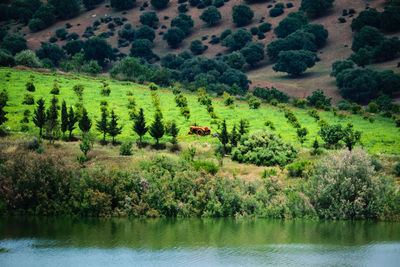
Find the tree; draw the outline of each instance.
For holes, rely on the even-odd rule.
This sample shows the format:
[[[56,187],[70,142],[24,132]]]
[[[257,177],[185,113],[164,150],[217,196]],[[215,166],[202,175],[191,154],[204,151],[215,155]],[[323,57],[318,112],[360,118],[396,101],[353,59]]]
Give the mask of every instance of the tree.
[[[319,134],[328,147],[329,147],[339,144],[337,143],[343,139],[343,131],[342,126],[338,124],[339,125],[326,125],[322,126],[318,134]]]
[[[400,6],[397,2],[395,4],[393,0],[392,2],[389,6],[385,7],[385,8],[380,17],[381,21],[381,25],[380,25],[383,30],[389,32],[394,32],[399,30],[400,28]]]
[[[216,7],[212,6],[207,9],[201,14],[200,19],[207,23],[210,27],[211,26],[215,24],[220,21],[222,17],[221,14]]]
[[[64,137],[67,130],[68,126],[68,112],[65,100],[64,99],[62,103],[61,114],[61,131],[63,134]]]
[[[56,44],[52,44],[48,42],[43,42],[41,43],[41,47],[40,49],[36,51],[36,55],[41,59],[47,58],[51,60],[53,63],[56,67],[61,59],[65,58],[65,54],[63,50]]]
[[[70,40],[72,41],[68,41],[63,47],[63,48],[66,52],[68,54],[72,56],[80,52],[84,46],[84,42],[81,40]]]
[[[50,136],[51,140],[51,142],[54,142],[58,129],[59,124],[58,117],[58,109],[57,105],[58,99],[54,96],[53,96],[50,107],[49,108],[46,112],[46,120],[45,124],[46,132]]]
[[[242,5],[237,5],[233,6],[233,11],[232,15],[233,21],[238,27],[246,26],[246,25],[250,24],[254,16],[254,12],[246,5]]]
[[[303,144],[306,139],[306,137],[308,133],[308,132],[307,128],[303,127],[305,128],[298,128],[296,132],[297,134],[297,136],[301,144]]]
[[[224,149],[224,153],[226,153],[226,146],[229,142],[229,134],[227,130],[226,120],[224,119],[221,126],[221,130],[219,134],[218,132],[218,138],[221,143],[222,144]]]
[[[229,141],[232,146],[232,147],[236,147],[238,143],[239,139],[240,141],[240,136],[236,129],[236,125],[235,123],[232,129],[231,133],[229,137]]]
[[[112,138],[112,143],[115,144],[115,137],[120,134],[121,134],[122,130],[122,125],[120,128],[118,125],[118,118],[114,112],[114,110],[112,110],[111,113],[111,119],[108,126],[108,133]]]
[[[331,76],[335,77],[342,71],[346,69],[350,69],[354,68],[354,62],[350,60],[345,60],[343,61],[335,61],[332,65],[332,71],[330,75]]]
[[[150,27],[154,27],[158,25],[159,19],[155,11],[146,11],[140,15],[140,22],[144,25],[146,25]]]
[[[80,1],[76,0],[49,0],[48,3],[49,4],[53,6],[54,6],[56,15],[60,18],[62,19],[66,19],[71,18],[79,14],[80,8]]]
[[[84,108],[83,107],[82,115],[79,121],[79,127],[80,129],[84,134],[89,132],[91,128],[92,124],[90,118],[88,116],[87,110]]]
[[[357,18],[353,19],[352,24],[351,22],[351,27],[353,31],[359,31],[365,26],[371,26],[376,28],[380,28],[381,18],[380,14],[375,8],[371,8],[360,12]]]
[[[187,36],[189,34],[190,30],[194,25],[194,23],[191,17],[191,16],[184,14],[181,13],[175,18],[171,20],[171,27],[176,27],[180,28]]]
[[[110,6],[118,10],[125,10],[133,8],[135,1],[136,0],[111,0],[110,4],[112,5]]]
[[[117,78],[118,77],[122,79],[133,80],[138,77],[147,77],[149,76],[149,72],[148,68],[141,63],[139,59],[130,57],[125,57],[115,66],[114,66],[110,72],[111,77],[113,78]]]
[[[386,61],[391,60],[397,57],[397,56],[400,51],[400,41],[397,37],[394,37],[390,38],[386,38],[377,46],[373,49],[372,54],[374,55],[372,55],[374,62],[382,62]]]
[[[173,27],[168,30],[168,31],[164,36],[164,38],[167,42],[170,47],[173,48],[177,48],[183,40],[185,38],[185,34],[180,28],[176,27]]]
[[[130,42],[134,40],[135,38],[135,31],[131,24],[129,23],[128,23],[124,25],[122,29],[118,31],[118,34],[120,38],[125,39]]]
[[[160,112],[156,112],[155,115],[155,119],[151,126],[150,127],[149,132],[152,137],[156,139],[156,146],[160,145],[159,144],[159,139],[162,138],[165,132],[164,126],[162,120],[162,116]]]
[[[360,48],[357,52],[352,54],[349,59],[356,63],[359,66],[364,68],[365,66],[370,64],[372,60],[373,55],[371,51],[369,49],[365,48]]]
[[[135,39],[146,39],[150,41],[152,43],[155,38],[155,32],[153,29],[146,25],[142,25],[136,32],[135,35]]]
[[[378,75],[378,80],[379,84],[378,86],[384,95],[392,96],[397,93],[400,92],[400,75],[397,73],[395,73],[391,70],[384,70],[386,71],[379,72]]]
[[[246,62],[246,61],[242,53],[238,51],[235,51],[223,57],[224,62],[230,66],[232,68],[240,70]]]
[[[176,138],[179,132],[179,128],[177,126],[175,121],[173,120],[170,125],[165,127],[167,129],[165,129],[167,134],[172,137],[171,143],[174,144],[178,143]]]
[[[3,89],[0,95],[0,126],[9,119],[5,116],[9,113],[5,111],[4,108],[7,104],[8,98],[7,90]]]
[[[144,115],[143,110],[144,109],[140,108],[139,113],[135,118],[133,128],[134,132],[139,135],[139,146],[143,145],[142,144],[142,137],[147,133],[148,129],[146,126],[145,118]]]
[[[243,48],[240,51],[244,57],[247,63],[253,66],[260,61],[264,59],[264,45],[261,43],[260,43],[253,42],[248,44]]]
[[[91,10],[91,9],[95,8],[95,6],[103,2],[103,0],[83,0],[82,2],[84,6],[87,10]]]
[[[312,92],[312,95],[307,97],[307,100],[308,104],[317,108],[322,108],[325,106],[331,106],[331,102],[332,98],[327,98],[324,94],[324,92],[320,89],[317,90]]]
[[[157,9],[161,9],[166,7],[168,5],[169,1],[170,0],[152,0],[150,1],[152,6]]]
[[[109,127],[107,111],[108,110],[104,109],[102,110],[101,119],[97,121],[96,126],[97,130],[101,133],[103,134],[103,138],[102,143],[103,145],[106,144],[106,135],[108,132],[108,125]]]
[[[311,67],[315,65],[315,54],[309,51],[303,50],[290,50],[288,51],[283,51],[279,53],[279,58],[273,69],[275,71],[287,72],[288,74],[293,76],[297,76],[304,72],[306,69]]]
[[[177,69],[183,64],[184,60],[183,58],[177,55],[170,53],[168,53],[168,54],[161,58],[161,66],[166,68],[173,69]]]
[[[195,55],[199,55],[203,53],[204,49],[203,50],[203,45],[201,41],[202,40],[193,40],[190,45],[190,49],[193,54]]]
[[[354,35],[352,46],[352,51],[356,52],[360,49],[369,47],[373,48],[379,45],[384,39],[384,35],[376,28],[369,26],[364,26],[360,31]]]
[[[2,49],[0,49],[0,66],[6,67],[10,67],[14,66],[15,62],[14,58],[9,51]]]
[[[360,141],[361,136],[361,132],[359,131],[354,131],[353,126],[350,122],[344,130],[343,128],[343,140],[345,143],[347,148],[351,151],[356,144]]]
[[[307,24],[309,25],[305,25],[302,29],[304,31],[313,34],[315,37],[315,44],[319,47],[323,47],[325,44],[328,37],[328,32],[324,27],[323,25],[317,24]]]
[[[332,8],[334,0],[302,0],[300,9],[307,13],[308,16],[313,18],[318,17],[322,15],[328,10]]]
[[[130,56],[138,58],[143,58],[147,61],[148,61],[154,58],[155,56],[152,51],[152,44],[149,40],[145,39],[136,39],[132,44],[132,46],[130,50]]]
[[[235,33],[233,33],[224,38],[222,42],[222,45],[228,47],[233,51],[239,50],[239,49],[243,48],[246,44],[252,40],[252,35],[245,29],[241,28]]]
[[[45,28],[53,24],[56,20],[55,12],[55,8],[53,5],[49,4],[42,4],[36,12],[34,13],[33,18],[29,23],[28,27],[29,26],[30,30],[34,32]]]
[[[42,130],[46,122],[46,116],[44,103],[45,104],[44,100],[41,97],[37,102],[37,107],[34,111],[33,121],[35,125],[39,128],[40,131],[39,136],[42,137]]]
[[[32,68],[38,68],[42,66],[42,64],[36,54],[31,50],[23,50],[15,55],[14,60],[15,60],[15,64]]]
[[[278,38],[284,38],[290,34],[300,29],[305,25],[302,20],[299,19],[295,17],[292,17],[288,16],[280,22],[278,26],[274,29],[274,31]]]
[[[68,116],[68,120],[67,129],[69,132],[69,140],[72,140],[72,131],[76,128],[75,125],[78,121],[78,117],[75,114],[72,106],[70,106]]]
[[[25,38],[22,35],[18,34],[14,34],[8,33],[4,38],[0,46],[1,48],[6,50],[10,52],[13,56],[14,55],[23,50],[26,50],[27,48],[27,42]]]
[[[103,39],[98,37],[94,37],[94,38],[89,39],[85,42],[84,49],[84,55],[86,60],[95,60],[97,61],[99,65],[104,67],[106,64],[106,60],[113,60],[115,57],[111,45],[107,43],[107,41]]]

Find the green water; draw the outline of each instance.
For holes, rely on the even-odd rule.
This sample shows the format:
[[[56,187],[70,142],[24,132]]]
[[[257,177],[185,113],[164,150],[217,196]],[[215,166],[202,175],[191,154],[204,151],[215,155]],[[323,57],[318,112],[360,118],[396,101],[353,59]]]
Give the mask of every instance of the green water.
[[[298,220],[289,221],[271,220],[196,219],[94,219],[46,218],[22,218],[0,218],[0,266],[219,266],[223,265],[228,266],[400,266],[400,223],[366,222],[314,222]]]

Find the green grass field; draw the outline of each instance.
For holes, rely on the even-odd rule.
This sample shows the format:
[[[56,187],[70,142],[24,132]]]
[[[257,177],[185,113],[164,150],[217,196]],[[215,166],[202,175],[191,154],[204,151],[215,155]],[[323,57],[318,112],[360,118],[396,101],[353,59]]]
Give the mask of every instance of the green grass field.
[[[111,91],[110,96],[101,96],[100,91],[102,78],[96,78],[80,75],[61,75],[54,73],[41,73],[30,71],[16,70],[8,68],[0,68],[0,90],[5,87],[9,94],[9,101],[6,108],[9,120],[4,125],[13,131],[20,131],[24,110],[29,109],[32,114],[35,106],[21,104],[26,93],[34,95],[35,101],[41,97],[45,99],[47,107],[52,97],[50,90],[52,89],[54,80],[57,80],[60,87],[59,104],[65,99],[67,106],[74,105],[78,102],[78,98],[72,89],[75,84],[84,84],[83,102],[93,122],[100,118],[100,101],[105,99],[108,103],[108,108],[114,110],[119,117],[123,128],[122,134],[116,138],[121,141],[134,140],[138,137],[132,132],[132,123],[129,119],[127,92],[132,91],[138,108],[143,107],[148,125],[153,120],[154,110],[151,100],[150,91],[147,87],[133,83],[109,80]],[[344,119],[340,119],[331,112],[320,111],[320,116],[331,124],[340,123],[345,126],[348,122],[353,123],[356,130],[362,131],[362,144],[370,153],[384,152],[396,154],[400,154],[400,131],[395,125],[392,119],[376,117],[373,124],[359,115],[348,115]],[[266,105],[262,105],[258,110],[251,110],[245,102],[236,102],[234,108],[225,107],[220,100],[214,99],[213,103],[216,113],[220,119],[226,119],[229,129],[242,118],[250,120],[250,131],[258,129],[267,129],[264,125],[265,121],[270,120],[275,124],[276,132],[280,134],[284,140],[298,144],[295,131],[278,108]],[[195,94],[186,94],[192,118],[185,120],[176,106],[172,92],[168,90],[159,91],[162,112],[164,116],[164,121],[175,120],[180,128],[178,139],[181,142],[199,142],[218,143],[217,139],[210,136],[202,137],[187,135],[190,125],[197,124],[203,126],[211,126],[213,132],[217,132],[216,125],[211,123],[212,119],[207,112],[205,106],[200,105]],[[312,142],[318,133],[319,127],[315,119],[307,115],[307,109],[292,109],[303,127],[306,127],[309,131],[308,139],[304,145],[306,147],[311,147]],[[36,92],[28,92],[25,87],[26,82],[31,80],[33,75]],[[34,127],[33,123],[29,121],[29,134],[38,134],[38,129]],[[153,142],[151,136],[147,134],[143,140]],[[165,137],[160,141],[168,141],[170,137]],[[74,134],[80,134],[79,128]],[[97,133],[94,126],[93,131]]]

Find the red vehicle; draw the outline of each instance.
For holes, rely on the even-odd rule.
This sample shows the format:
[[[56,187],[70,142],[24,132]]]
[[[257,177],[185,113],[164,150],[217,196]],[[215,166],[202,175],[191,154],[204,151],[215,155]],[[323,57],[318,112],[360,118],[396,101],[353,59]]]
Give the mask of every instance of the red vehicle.
[[[211,133],[211,128],[209,127],[192,126],[191,127],[190,125],[190,130],[188,134],[196,134],[200,136],[210,135]]]

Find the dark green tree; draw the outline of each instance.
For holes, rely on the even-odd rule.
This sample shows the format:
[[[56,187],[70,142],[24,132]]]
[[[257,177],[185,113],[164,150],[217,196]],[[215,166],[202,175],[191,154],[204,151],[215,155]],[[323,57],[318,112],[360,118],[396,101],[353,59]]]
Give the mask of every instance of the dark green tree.
[[[332,8],[334,0],[302,0],[300,9],[307,13],[308,16],[313,18],[318,17],[326,13],[326,11]]]
[[[224,153],[227,153],[226,146],[229,142],[229,134],[227,129],[226,120],[223,120],[221,127],[221,130],[219,134],[218,132],[218,138],[222,145],[223,145]]]
[[[108,127],[108,133],[112,138],[112,143],[115,144],[115,138],[117,135],[121,134],[122,130],[122,126],[118,126],[118,118],[116,114],[115,115],[114,110],[112,110],[111,113],[111,118]]]
[[[246,62],[245,58],[244,58],[243,54],[238,51],[235,51],[223,57],[224,62],[230,66],[232,68],[240,70],[244,67],[243,66]]]
[[[103,134],[102,144],[105,145],[106,143],[106,136],[108,132],[108,127],[109,127],[107,110],[106,109],[102,109],[101,119],[97,121],[96,126],[97,130],[101,133]]]
[[[95,38],[88,39],[85,43],[84,47],[84,51],[85,59],[88,60],[96,60],[99,64],[101,66],[105,66],[108,59],[110,61],[115,58],[111,45],[107,43],[107,41],[103,39],[98,37],[93,37]]]
[[[249,132],[249,126],[250,128],[249,121],[246,119],[241,119],[239,122],[239,132],[241,136],[242,136],[247,133]]]
[[[67,129],[69,132],[69,140],[72,140],[72,133],[75,128],[76,128],[75,126],[78,121],[78,116],[76,115],[75,114],[72,106],[70,106],[68,114],[68,120]]]
[[[236,147],[240,139],[240,136],[237,130],[236,129],[236,124],[234,124],[234,125],[231,132],[229,136],[229,141],[232,146],[232,147]]]
[[[342,126],[338,124],[339,125],[326,125],[322,126],[318,134],[319,134],[328,147],[334,146],[338,144],[343,138],[343,131]]]
[[[84,42],[81,40],[70,40],[72,41],[68,41],[63,47],[63,48],[66,52],[68,54],[72,56],[80,52],[84,46]]]
[[[308,129],[304,127],[305,128],[298,128],[296,132],[297,134],[298,139],[302,145],[306,139],[306,137],[308,133]]]
[[[68,112],[65,100],[64,99],[62,103],[61,114],[61,131],[63,134],[64,137],[66,132],[68,128]]]
[[[246,25],[250,24],[254,16],[254,12],[246,5],[240,4],[242,5],[237,5],[233,6],[233,11],[232,15],[233,21],[238,27],[246,26]]]
[[[357,52],[352,54],[349,59],[354,62],[359,66],[364,68],[365,66],[370,64],[372,61],[373,54],[369,49],[365,48],[360,48]]]
[[[352,24],[351,22],[351,27],[353,31],[359,31],[365,26],[371,26],[376,28],[380,28],[381,20],[381,15],[375,8],[371,8],[360,12],[357,18],[353,19]]]
[[[212,6],[205,10],[204,10],[200,17],[200,19],[207,23],[210,26],[214,25],[221,20],[222,17],[221,14],[216,7]]]
[[[118,10],[125,10],[133,8],[135,1],[136,0],[112,0],[110,1],[111,7],[112,7]]]
[[[278,61],[273,68],[274,71],[286,72],[290,75],[297,76],[304,72],[306,69],[311,67],[315,65],[315,54],[312,52],[304,50],[291,50],[285,51],[280,52]]]
[[[128,23],[124,25],[122,29],[118,31],[118,36],[123,39],[127,39],[126,40],[131,42],[132,41],[135,39],[135,31],[131,24],[129,23]],[[145,39],[147,39],[146,37]]]
[[[319,47],[323,47],[325,44],[329,34],[328,35],[328,31],[323,27],[325,26],[318,24],[308,24],[301,29],[304,31],[313,34],[315,37],[315,44]]]
[[[153,52],[152,51],[152,44],[149,40],[145,39],[136,39],[132,44],[132,46],[130,50],[130,56],[138,58],[142,58],[148,61],[154,58],[155,56]]]
[[[167,42],[170,47],[173,48],[177,48],[183,40],[185,38],[185,34],[180,28],[176,27],[173,27],[168,30],[168,31],[164,36],[164,38]]]
[[[27,48],[27,42],[25,38],[22,35],[17,33],[13,34],[14,33],[10,33],[6,35],[0,45],[0,48],[4,49],[8,51],[13,55],[14,55],[23,50],[26,50]]]
[[[71,18],[79,14],[80,8],[80,1],[76,0],[49,0],[48,3],[55,7],[55,13],[58,18],[65,19]]]
[[[361,132],[359,131],[354,131],[353,126],[351,123],[349,123],[346,128],[343,129],[343,140],[345,143],[347,148],[351,151],[356,144],[360,141],[361,136]]]
[[[235,33],[233,33],[224,38],[222,42],[222,45],[228,47],[233,51],[238,50],[242,48],[249,42],[252,40],[252,36],[250,32],[246,31],[246,29],[241,28]]]
[[[38,127],[40,131],[39,136],[42,137],[42,132],[44,125],[45,127],[46,119],[45,107],[44,105],[45,103],[43,99],[41,97],[37,102],[37,107],[34,111],[33,119],[32,120],[37,127]]]
[[[84,134],[90,131],[92,124],[90,118],[88,116],[87,110],[84,108],[83,107],[82,115],[79,121],[79,127],[80,129]]]
[[[8,99],[8,95],[5,89],[3,89],[0,95],[0,126],[9,119],[5,116],[9,113],[4,110],[4,109],[7,104]]]
[[[141,107],[138,114],[135,118],[133,126],[133,131],[137,134],[139,135],[139,146],[142,146],[142,137],[147,133],[148,129],[146,126],[145,118],[144,115],[143,110]]]
[[[240,51],[244,57],[247,63],[253,66],[260,61],[264,59],[264,45],[261,43],[252,42],[248,44],[243,48]]]
[[[150,1],[152,6],[157,9],[161,9],[166,7],[168,5],[169,1],[170,0],[152,0]]]
[[[191,17],[191,16],[184,14],[181,13],[175,18],[171,20],[171,27],[177,27],[181,29],[185,34],[186,35],[188,35],[191,29],[194,25],[194,23]]]
[[[96,7],[96,5],[97,5],[103,2],[105,0],[83,0],[82,2],[84,6],[87,10],[90,10]]]
[[[347,69],[351,69],[354,68],[354,62],[350,60],[345,60],[343,61],[335,61],[332,65],[332,71],[330,75],[331,76],[335,77],[342,71]]]
[[[58,110],[58,100],[55,95],[54,97],[53,95],[50,106],[46,112],[46,123],[45,121],[46,134],[49,135],[51,142],[53,142],[56,137],[57,133],[59,129]]]
[[[135,39],[146,39],[150,41],[152,43],[155,38],[155,31],[150,27],[146,25],[142,25],[136,32],[135,35]]]
[[[150,27],[154,27],[158,25],[159,19],[156,13],[157,12],[150,10],[152,11],[147,11],[141,14],[140,17],[140,22],[144,25],[146,25]]]
[[[190,49],[191,51],[194,55],[198,55],[202,54],[204,50],[203,45],[201,41],[202,40],[193,40],[190,45]]]
[[[48,42],[42,42],[41,44],[41,48],[36,51],[36,55],[41,59],[47,58],[51,60],[54,65],[58,66],[59,61],[65,58],[65,54],[63,50],[56,44],[52,44]]]
[[[352,46],[352,51],[356,52],[360,49],[369,47],[373,48],[379,45],[384,39],[384,35],[376,28],[369,26],[364,26],[359,32],[354,35]]]
[[[274,31],[278,38],[284,38],[290,34],[300,29],[305,25],[302,20],[299,19],[295,17],[292,17],[288,16],[280,22],[278,26],[274,29]]]
[[[172,138],[171,142],[172,144],[176,144],[177,142],[177,136],[179,132],[179,128],[177,126],[176,122],[173,120],[168,127],[166,126],[165,128],[167,135],[171,136]]]
[[[162,120],[162,116],[160,112],[156,112],[154,121],[150,127],[149,132],[152,137],[156,139],[156,146],[160,145],[159,144],[159,139],[162,138],[165,132],[164,124],[163,124]]]

